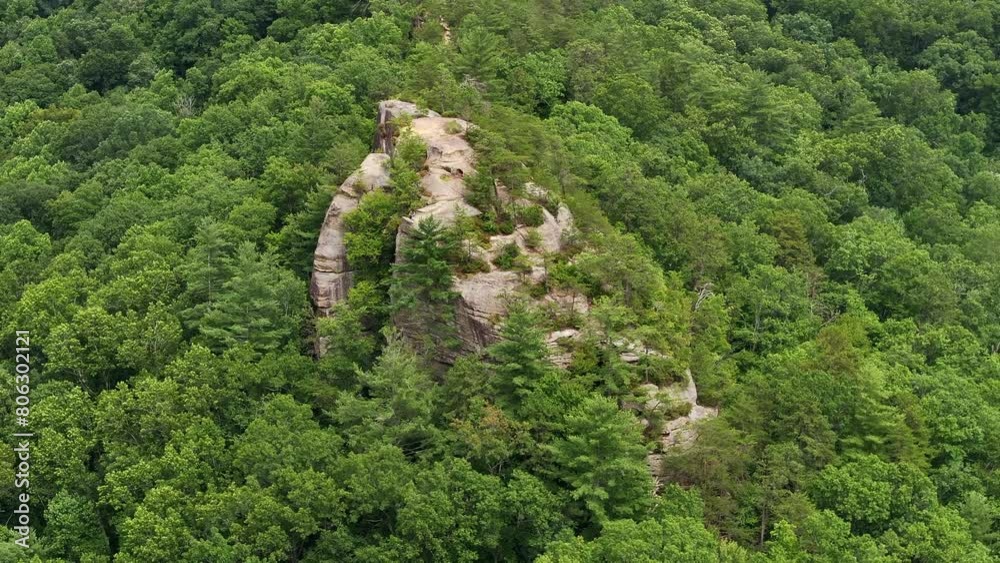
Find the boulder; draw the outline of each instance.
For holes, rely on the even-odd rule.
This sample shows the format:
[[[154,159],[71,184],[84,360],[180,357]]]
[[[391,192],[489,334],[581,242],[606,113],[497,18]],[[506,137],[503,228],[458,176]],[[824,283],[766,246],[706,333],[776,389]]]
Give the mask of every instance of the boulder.
[[[546,338],[546,343],[550,350],[549,357],[551,362],[556,366],[564,369],[569,367],[573,358],[572,343],[580,337],[580,330],[573,328],[568,328],[550,332]]]
[[[556,221],[564,232],[570,232],[574,227],[574,222],[572,213],[565,204],[560,204],[557,211]]]
[[[540,251],[544,252],[553,253],[559,252],[562,249],[563,237],[568,230],[572,228],[572,221],[570,218],[567,225],[560,223],[557,217],[553,216],[548,210],[543,208],[542,212],[543,216],[543,223],[536,228],[541,240]]]
[[[524,187],[525,193],[530,197],[542,201],[546,201],[548,198],[548,191],[538,184],[529,181],[525,183]]]

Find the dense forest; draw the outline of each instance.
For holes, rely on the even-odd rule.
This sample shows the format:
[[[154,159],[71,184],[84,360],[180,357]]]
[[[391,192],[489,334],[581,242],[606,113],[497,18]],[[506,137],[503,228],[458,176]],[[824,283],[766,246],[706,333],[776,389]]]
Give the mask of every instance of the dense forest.
[[[435,561],[823,563],[858,562],[978,563],[1000,558],[1000,0],[370,0],[4,0],[0,5],[0,346],[4,399],[0,504],[7,518],[18,505],[14,370],[17,331],[31,331],[31,535],[26,549],[7,519],[0,560],[89,563]],[[397,229],[422,201],[419,184],[425,147],[405,131],[397,137],[388,189],[368,193],[344,219],[354,287],[327,315],[317,315],[309,291],[318,237],[334,194],[373,149],[379,103],[396,98],[473,125],[463,135],[476,150],[476,170],[463,178],[470,202],[485,213],[447,226],[422,221],[406,245],[395,247]],[[532,267],[515,244],[486,264],[468,249],[476,241],[509,234],[560,206],[571,211],[575,227],[566,251],[545,255],[546,280],[511,303],[495,342],[475,353],[457,353],[449,335],[454,280],[486,269],[525,273]],[[684,447],[659,447],[659,429],[685,409],[645,410],[643,385],[674,385],[691,373],[704,408],[716,409]],[[556,314],[529,299],[559,289],[591,305],[587,315]],[[553,362],[546,334],[569,325],[579,331],[563,362]],[[544,190],[548,207],[501,202],[496,188]],[[430,328],[421,342],[400,333],[401,315]],[[637,363],[620,360],[632,342],[646,350]]]

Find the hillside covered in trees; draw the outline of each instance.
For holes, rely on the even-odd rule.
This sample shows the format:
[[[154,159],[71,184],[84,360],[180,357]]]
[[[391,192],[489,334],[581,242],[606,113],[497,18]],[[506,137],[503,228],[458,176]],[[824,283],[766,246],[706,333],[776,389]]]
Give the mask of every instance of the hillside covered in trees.
[[[0,561],[107,563],[409,561],[824,563],[987,563],[1000,556],[1000,0],[370,0],[7,0],[0,3],[0,366],[5,373],[0,503],[6,518],[18,505],[14,377],[18,330],[31,333],[31,537],[25,549],[7,520]]]

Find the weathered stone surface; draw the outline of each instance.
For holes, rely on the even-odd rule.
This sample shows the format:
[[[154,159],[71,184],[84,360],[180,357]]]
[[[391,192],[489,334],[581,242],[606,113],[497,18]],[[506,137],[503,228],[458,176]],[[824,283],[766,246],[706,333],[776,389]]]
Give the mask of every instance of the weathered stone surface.
[[[547,335],[546,342],[550,350],[549,357],[552,363],[558,367],[565,369],[571,364],[573,358],[572,347],[573,342],[580,337],[580,330],[573,328],[568,328],[551,332]]]
[[[494,186],[495,194],[499,203],[505,206],[512,204],[514,200],[509,188],[502,183],[498,179],[494,179]]]
[[[574,223],[573,216],[568,207],[564,204],[560,204],[558,208],[556,218],[557,222],[564,232],[568,232],[574,228]]]
[[[440,117],[436,112],[419,108],[416,104],[399,100],[387,100],[380,103],[378,108],[377,127],[373,144],[372,152],[380,152],[385,154],[392,155],[394,148],[394,143],[398,132],[394,124],[397,119],[402,116],[419,117],[419,116]]]
[[[314,255],[314,266],[310,290],[312,298],[320,315],[327,315],[335,304],[345,300],[353,280],[353,275],[347,263],[345,239],[346,231],[343,220],[346,214],[356,209],[363,195],[374,189],[387,186],[389,182],[388,167],[389,155],[373,153],[367,156],[357,171],[344,181],[335,195],[326,215]]]
[[[442,29],[442,38],[445,45],[450,45],[452,41],[452,34],[451,29],[444,17],[440,15],[439,19],[439,23]]]
[[[622,361],[626,363],[633,364],[640,362],[643,357],[652,356],[662,357],[662,354],[654,350],[649,350],[639,342],[631,340],[620,339],[613,342],[614,346],[619,352],[619,356]]]
[[[460,215],[471,217],[477,216],[481,214],[479,210],[466,203],[464,200],[455,200],[449,199],[431,203],[419,209],[415,212],[410,217],[405,219],[406,229],[410,226],[415,226],[425,219],[431,217],[435,218],[438,222],[445,226],[452,226]]]
[[[456,318],[459,338],[462,343],[462,353],[477,353],[498,340],[498,330],[506,314],[508,301],[515,293],[519,285],[518,275],[514,272],[500,271],[492,271],[458,279],[455,283],[455,289],[460,295],[456,309]]]
[[[400,259],[400,251],[408,235],[419,222],[431,216],[444,226],[451,226],[459,215],[474,216],[481,215],[480,211],[465,202],[464,175],[473,172],[474,152],[463,136],[468,129],[468,123],[460,119],[443,118],[436,114],[423,117],[416,117],[409,128],[427,145],[427,158],[425,162],[425,171],[421,179],[422,194],[427,204],[402,221],[396,240],[396,259]]]
[[[559,224],[556,218],[549,212],[543,209],[543,223],[539,226],[534,228],[521,226],[516,228],[512,234],[490,236],[489,245],[485,250],[485,254],[490,261],[494,260],[501,252],[506,245],[513,244],[517,245],[522,254],[526,255],[531,263],[540,266],[544,263],[543,254],[548,253],[558,253],[562,248],[562,239],[565,231]],[[529,247],[528,241],[531,231],[537,232],[539,243],[536,248]]]
[[[527,245],[530,229],[520,226],[510,235],[493,236],[486,248],[474,250],[490,265],[505,245],[513,243],[517,245],[532,267],[527,275],[492,269],[487,272],[457,277],[454,288],[460,296],[456,301],[455,317],[457,334],[461,343],[460,352],[465,353],[481,351],[498,339],[498,329],[506,313],[506,303],[526,282],[541,283],[546,275],[542,254],[560,251],[563,231],[559,218],[546,210],[543,214],[543,224],[537,228],[540,241],[537,249]],[[413,118],[410,129],[427,145],[427,157],[421,182],[423,195],[427,204],[402,221],[396,240],[396,261],[402,260],[401,252],[414,228],[423,218],[432,217],[445,226],[451,226],[459,215],[474,217],[482,213],[465,201],[465,176],[475,171],[475,153],[464,137],[470,126],[463,120],[429,116]],[[497,193],[501,200],[511,200],[510,191],[497,183]],[[545,195],[544,188],[535,185],[533,193]],[[439,361],[450,362],[454,358],[442,357]],[[409,328],[403,327],[404,338]],[[565,215],[562,220],[571,222]]]
[[[541,186],[533,182],[526,182],[524,186],[525,192],[528,196],[540,200],[547,200],[548,196],[548,191]]]
[[[667,448],[675,446],[688,446],[693,443],[697,436],[696,429],[691,425],[700,420],[717,416],[718,412],[716,408],[701,406],[703,405],[693,405],[689,415],[672,420],[665,425],[662,441],[663,448]]]
[[[562,232],[554,217],[546,211],[544,224],[538,228],[541,242],[537,248],[529,248],[526,243],[529,228],[519,227],[510,235],[497,235],[490,238],[490,244],[483,252],[483,257],[491,264],[507,244],[516,244],[532,266],[529,272],[523,275],[514,272],[497,270],[471,275],[456,281],[456,288],[463,294],[458,307],[459,335],[465,351],[478,351],[497,340],[497,329],[505,312],[504,298],[515,295],[525,283],[538,284],[544,282],[547,274],[542,253],[557,252],[561,249]],[[576,303],[566,296],[550,294],[541,299],[560,305],[565,301],[578,310],[586,310],[586,298],[576,298]],[[552,360],[557,365],[568,365],[571,356],[564,351],[553,350]]]
[[[394,123],[400,116],[409,116],[418,119],[428,119],[435,123],[439,121],[455,121],[442,119],[438,113],[420,108],[413,103],[397,100],[387,100],[379,103],[376,135],[373,145],[375,151],[367,156],[357,171],[344,182],[335,195],[327,212],[314,255],[314,269],[311,281],[310,292],[318,314],[322,316],[328,315],[333,306],[345,300],[353,282],[353,273],[347,263],[343,217],[356,208],[364,194],[374,189],[387,187],[389,183],[389,163],[397,133]],[[468,126],[465,122],[455,125],[464,131]],[[443,131],[445,124],[437,126]],[[434,127],[424,126],[433,131]],[[470,153],[472,149],[465,145]]]
[[[425,165],[430,173],[436,168],[460,177],[474,172],[474,151],[464,137],[469,127],[468,123],[463,120],[436,116],[417,117],[412,121],[411,129],[427,146],[427,160]]]
[[[690,410],[688,414],[666,422],[662,430],[658,446],[658,452],[654,452],[649,455],[647,460],[658,487],[663,484],[660,479],[662,470],[663,452],[670,448],[677,447],[683,448],[688,447],[697,439],[697,423],[702,420],[718,416],[718,409],[713,407],[706,407],[697,403],[698,398],[696,386],[689,369],[685,371],[686,381],[683,385],[678,384],[662,388],[654,386],[644,386],[649,396],[665,395],[673,401],[690,405]]]
[[[420,180],[424,205],[408,217],[402,218],[396,237],[396,262],[402,260],[402,250],[415,227],[424,219],[432,217],[445,226],[453,225],[459,216],[475,217],[482,213],[465,200],[465,177],[475,172],[475,152],[464,137],[471,125],[464,120],[449,118],[400,100],[388,100],[379,104],[377,128],[373,150],[359,170],[341,186],[328,211],[316,250],[311,292],[319,315],[327,315],[336,304],[345,300],[353,282],[354,275],[348,263],[343,217],[358,206],[362,196],[369,190],[389,186],[388,162],[395,147],[400,117],[409,116],[409,129],[427,146],[427,154]],[[455,327],[461,346],[457,352],[442,351],[439,361],[450,363],[456,353],[480,352],[498,339],[498,328],[503,321],[509,298],[520,292],[525,285],[543,283],[547,275],[543,254],[560,252],[564,235],[572,226],[572,216],[563,205],[555,215],[544,209],[542,224],[536,228],[538,236],[537,245],[529,248],[528,239],[531,229],[520,225],[511,235],[495,237],[484,249],[470,241],[470,252],[484,259],[489,264],[489,271],[455,278]],[[531,268],[526,274],[496,270],[491,263],[503,247],[509,243],[517,244]],[[586,298],[554,295],[543,297],[542,301],[587,312]],[[397,321],[402,335],[415,341],[420,338],[419,328],[401,316]],[[523,192],[537,201],[548,201],[548,193],[540,186],[531,183]],[[508,204],[515,202],[510,190],[499,184],[496,193]],[[532,205],[533,201],[517,199],[519,205]]]
[[[429,171],[421,180],[421,186],[424,193],[427,197],[434,201],[456,200],[464,198],[464,184],[462,176],[458,176],[438,168]]]
[[[564,227],[548,210],[543,208],[543,222],[540,226],[536,228],[541,240],[540,250],[543,252],[554,253],[559,252],[562,248],[563,233],[573,226],[570,219],[569,227]]]
[[[522,251],[525,247],[522,238],[516,232],[508,235],[494,235],[489,238],[489,243],[485,251],[489,261],[494,261],[505,247],[510,244],[516,244]]]

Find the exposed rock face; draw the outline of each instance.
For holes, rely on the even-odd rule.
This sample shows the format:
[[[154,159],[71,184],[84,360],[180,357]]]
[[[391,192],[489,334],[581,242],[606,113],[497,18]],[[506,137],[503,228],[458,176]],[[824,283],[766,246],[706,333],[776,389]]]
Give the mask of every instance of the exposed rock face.
[[[547,335],[546,343],[550,350],[550,359],[555,366],[565,369],[569,367],[572,361],[573,357],[571,346],[574,341],[579,338],[581,334],[579,330],[574,328],[569,328],[552,332]]]
[[[408,217],[403,218],[396,241],[396,259],[400,260],[400,252],[412,229],[423,220],[432,217],[445,226],[453,225],[461,214],[472,217],[482,214],[479,210],[465,202],[464,174],[473,173],[474,151],[463,136],[469,129],[469,123],[459,119],[443,118],[436,114],[414,118],[409,129],[424,142],[427,148],[427,155],[420,183],[426,204]]]
[[[482,212],[465,201],[465,176],[475,172],[475,153],[464,137],[471,125],[463,120],[427,115],[414,118],[409,129],[427,145],[427,155],[421,185],[426,204],[401,222],[396,241],[396,261],[401,260],[401,252],[415,226],[431,216],[444,226],[452,226],[459,216],[476,217]],[[505,316],[508,299],[516,294],[525,281],[536,277],[489,267],[489,271],[456,277],[454,289],[459,295],[455,307],[456,331],[460,344],[457,350],[439,352],[438,362],[451,363],[456,355],[481,351],[498,339],[498,327]],[[564,225],[548,211],[543,212],[544,223],[537,229],[540,241],[538,248],[528,248],[528,228],[519,227],[511,235],[492,236],[487,247],[474,251],[489,264],[506,244],[515,243],[523,255],[544,274],[542,252],[559,252],[563,233],[573,226],[568,209],[559,212],[564,216]],[[409,333],[418,329],[404,322],[400,327],[403,336],[415,340],[421,335]],[[536,191],[544,194],[544,189],[536,187]]]
[[[456,311],[456,319],[461,348],[460,353],[471,353],[480,351],[498,340],[498,326],[506,312],[507,300],[513,293],[520,283],[518,274],[507,271],[492,271],[463,278],[456,281],[456,289],[459,295]]]
[[[450,27],[442,15],[439,19],[439,22],[441,26],[443,31],[443,35],[442,37],[443,41],[446,45],[450,45],[452,41],[452,33]]]
[[[362,197],[372,190],[386,187],[389,183],[389,162],[394,147],[393,140],[395,132],[393,123],[402,116],[439,115],[434,112],[422,110],[412,103],[393,100],[379,103],[378,114],[378,124],[374,143],[375,151],[366,157],[357,171],[345,180],[335,195],[327,212],[314,255],[314,264],[310,293],[319,315],[327,316],[334,305],[345,300],[353,282],[353,272],[347,262],[347,254],[345,242],[346,229],[343,220],[345,215],[357,208]]]
[[[346,230],[343,216],[357,208],[363,195],[374,189],[387,186],[389,181],[388,168],[389,156],[385,154],[373,153],[367,156],[358,170],[343,183],[336,194],[327,212],[314,255],[314,268],[311,284],[311,294],[320,315],[328,315],[333,305],[345,300],[352,284],[353,274],[347,262],[347,251],[345,241]]]
[[[401,250],[419,221],[432,217],[444,226],[453,225],[459,216],[474,217],[482,213],[465,200],[465,176],[475,172],[475,152],[464,137],[471,125],[464,120],[444,117],[437,113],[400,100],[388,100],[379,103],[377,128],[373,149],[357,171],[340,187],[327,213],[315,252],[311,294],[319,316],[329,315],[335,305],[345,300],[353,282],[353,272],[347,260],[345,215],[357,208],[364,194],[389,185],[389,161],[394,150],[400,118],[409,117],[408,129],[426,144],[427,154],[420,183],[425,204],[411,215],[402,219],[396,238],[396,262],[402,259]],[[573,227],[572,216],[566,206],[559,206],[556,216],[543,209],[543,222],[529,238],[529,228],[519,227],[510,235],[492,237],[486,248],[477,248],[473,251],[489,264],[506,244],[515,243],[530,263],[532,269],[526,275],[495,269],[491,264],[488,271],[468,276],[456,276],[454,289],[459,295],[455,305],[456,331],[461,344],[458,350],[443,353],[437,360],[449,364],[457,354],[477,352],[496,341],[508,300],[526,282],[538,283],[546,277],[542,253],[559,252],[564,237]],[[533,183],[524,188],[527,196],[540,200],[548,198],[545,189]],[[399,328],[404,337],[416,340],[418,328],[400,320]],[[532,201],[521,199],[514,203],[532,206]],[[528,247],[531,239],[538,240],[534,248]],[[323,353],[323,343],[319,342],[317,352]]]
[[[542,207],[542,224],[533,229],[519,225],[512,234],[491,236],[485,248],[477,248],[474,252],[490,265],[506,245],[515,244],[531,266],[530,271],[524,275],[490,267],[488,272],[456,277],[454,289],[459,295],[455,308],[456,333],[460,344],[456,350],[439,352],[438,362],[451,363],[457,355],[479,352],[498,340],[499,326],[505,315],[508,302],[525,283],[541,283],[546,277],[543,254],[560,252],[564,238],[574,227],[572,215],[566,205],[560,205],[556,215]],[[471,125],[465,121],[429,113],[414,117],[409,130],[419,137],[428,148],[421,185],[426,204],[409,217],[403,218],[396,239],[396,262],[402,261],[401,252],[414,228],[424,219],[432,217],[445,226],[452,226],[459,216],[476,217],[482,212],[466,202],[464,177],[475,172],[475,153],[464,137]],[[497,184],[497,195],[502,203],[524,206],[535,205],[535,201],[514,198],[505,186]],[[524,193],[537,201],[547,201],[548,192],[538,184],[530,183],[525,186]],[[418,328],[404,321],[397,324],[403,336],[415,341],[419,339]],[[413,109],[393,102],[384,106],[409,111]],[[559,296],[547,296],[543,299],[560,303]],[[585,299],[579,299],[580,305],[586,307]]]
[[[311,293],[319,315],[328,315],[336,304],[345,300],[353,282],[353,272],[347,259],[345,215],[357,208],[364,194],[389,186],[389,166],[402,116],[411,118],[406,127],[426,144],[427,153],[421,178],[423,205],[408,217],[403,217],[396,235],[396,262],[403,260],[402,252],[417,224],[431,216],[444,226],[454,225],[459,217],[475,217],[483,213],[466,201],[465,176],[475,172],[475,153],[465,138],[471,124],[459,119],[451,119],[397,99],[379,103],[378,126],[372,152],[339,189],[329,207],[316,249]],[[510,234],[491,236],[488,241],[466,241],[470,253],[486,263],[485,271],[454,277],[454,321],[459,347],[448,350],[435,350],[437,362],[451,364],[457,355],[480,352],[497,341],[510,299],[515,296],[525,297],[527,285],[545,283],[548,273],[544,256],[561,252],[575,227],[572,214],[565,205],[559,205],[552,214],[552,200],[545,188],[529,182],[518,193],[497,182],[496,196],[503,206],[523,207],[542,204],[540,225],[531,228],[518,224]],[[697,405],[697,390],[689,371],[685,383],[661,388],[655,385],[642,386],[648,397],[645,403],[628,406],[648,413],[674,403],[690,405],[689,414],[666,422],[656,451],[648,456],[651,470],[658,483],[664,450],[673,447],[688,447],[696,437],[694,422],[717,415],[717,409]],[[534,297],[535,304],[545,311],[576,318],[585,324],[591,305],[584,296],[561,290],[547,289],[541,297]],[[586,329],[561,328],[546,335],[553,364],[567,368]],[[622,339],[612,343],[622,362],[636,365],[646,357],[660,354],[647,349],[638,342]],[[403,337],[416,343],[426,336],[427,329],[401,314],[394,320]],[[518,272],[503,270],[493,264],[506,246],[515,245],[523,261]],[[319,341],[317,352],[323,354],[325,344]]]
[[[398,100],[387,100],[379,103],[376,132],[372,151],[392,155],[394,148],[394,141],[398,133],[395,123],[400,117],[407,116],[413,117],[425,115],[439,117],[437,113],[430,110],[424,110],[412,103]]]
[[[658,451],[649,454],[647,459],[652,473],[657,482],[657,489],[662,485],[660,478],[662,469],[663,454],[667,449],[675,447],[685,448],[690,446],[697,438],[696,422],[718,416],[718,409],[713,407],[706,407],[697,403],[698,398],[696,386],[689,370],[686,370],[686,383],[682,385],[678,384],[662,388],[652,385],[644,385],[644,389],[650,397],[649,402],[659,402],[658,396],[664,395],[673,402],[690,405],[689,414],[667,421],[664,425],[658,444]],[[653,405],[647,402],[647,409]]]

